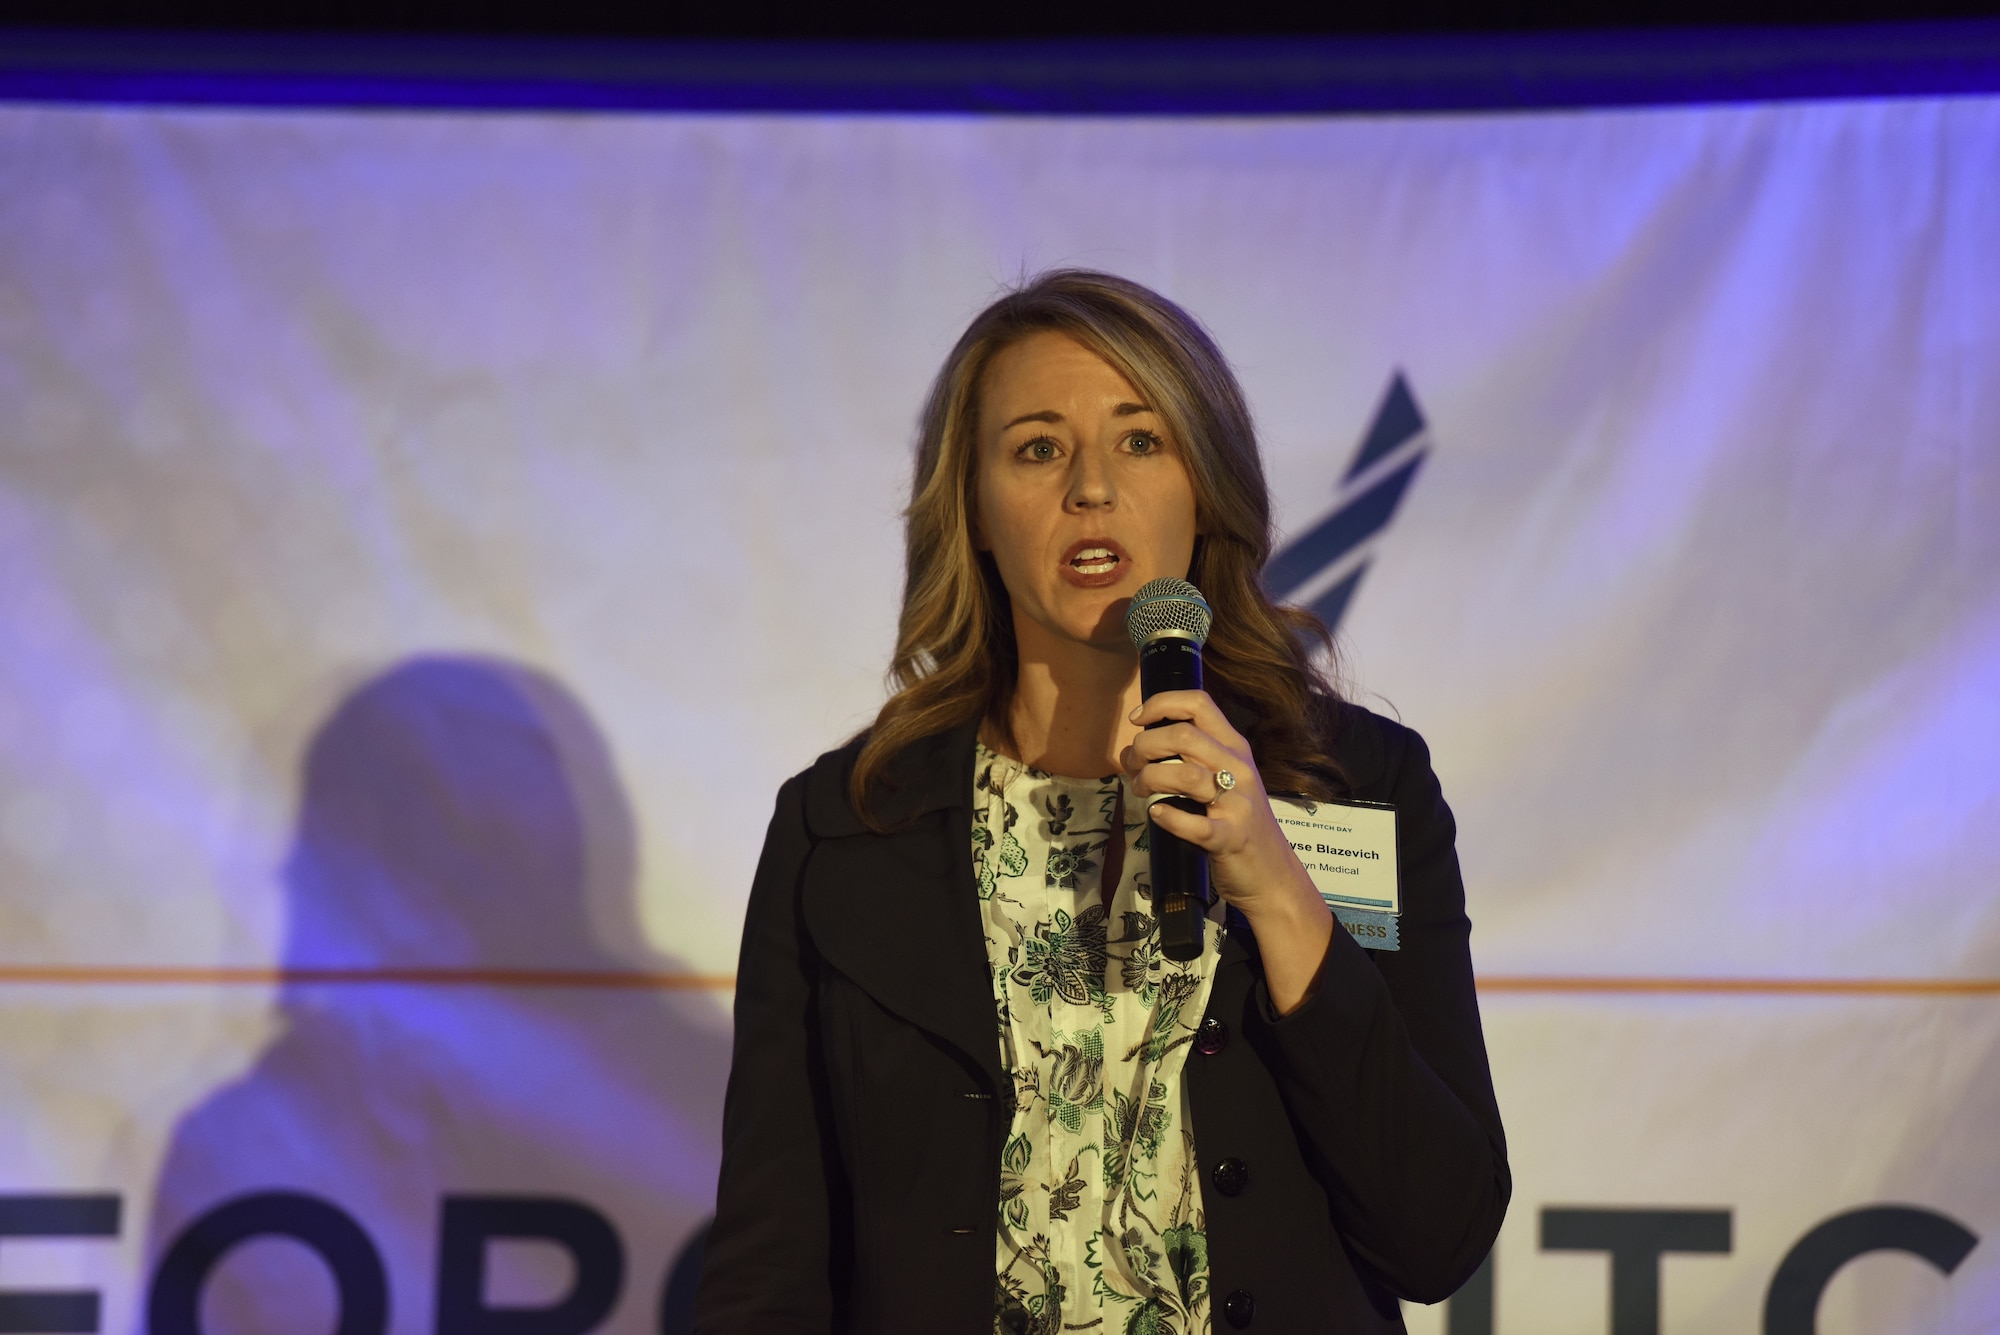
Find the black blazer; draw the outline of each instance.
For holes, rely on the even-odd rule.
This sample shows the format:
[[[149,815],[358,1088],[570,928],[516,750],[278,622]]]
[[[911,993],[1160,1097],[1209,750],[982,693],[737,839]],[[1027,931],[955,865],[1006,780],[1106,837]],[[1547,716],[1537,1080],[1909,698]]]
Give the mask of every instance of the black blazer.
[[[781,788],[751,893],[741,951],[717,1216],[708,1239],[694,1325],[700,1335],[851,1331],[866,1335],[982,1335],[993,1330],[1001,1147],[1012,1116],[1011,1087],[1002,1066],[969,843],[975,732],[970,726],[914,744],[892,761],[880,814],[897,832],[869,833],[846,799],[855,745],[830,753]],[[1431,1303],[1449,1296],[1486,1257],[1512,1188],[1476,1005],[1453,821],[1417,734],[1357,707],[1346,707],[1333,747],[1354,797],[1396,804],[1403,903],[1400,952],[1368,952],[1338,930],[1316,995],[1288,1017],[1274,1018],[1247,922],[1233,916],[1206,1013],[1207,1040],[1186,1067],[1206,1215],[1214,1327],[1292,1332],[1401,1332],[1398,1297]]]

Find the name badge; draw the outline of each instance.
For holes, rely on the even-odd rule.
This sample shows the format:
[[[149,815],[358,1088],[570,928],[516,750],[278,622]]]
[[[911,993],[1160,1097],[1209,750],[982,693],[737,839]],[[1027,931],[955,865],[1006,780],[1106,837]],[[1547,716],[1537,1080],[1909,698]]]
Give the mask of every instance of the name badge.
[[[1389,804],[1353,802],[1320,802],[1272,797],[1270,803],[1296,854],[1341,925],[1366,949],[1399,951],[1400,882],[1398,873],[1395,808]]]

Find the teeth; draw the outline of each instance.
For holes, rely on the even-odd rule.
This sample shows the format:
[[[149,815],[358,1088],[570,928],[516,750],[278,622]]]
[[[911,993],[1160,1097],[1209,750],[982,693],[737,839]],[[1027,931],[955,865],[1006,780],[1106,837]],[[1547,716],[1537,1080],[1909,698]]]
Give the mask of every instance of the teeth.
[[[1101,547],[1083,549],[1071,559],[1071,565],[1086,573],[1102,573],[1114,567],[1117,559],[1109,549]]]

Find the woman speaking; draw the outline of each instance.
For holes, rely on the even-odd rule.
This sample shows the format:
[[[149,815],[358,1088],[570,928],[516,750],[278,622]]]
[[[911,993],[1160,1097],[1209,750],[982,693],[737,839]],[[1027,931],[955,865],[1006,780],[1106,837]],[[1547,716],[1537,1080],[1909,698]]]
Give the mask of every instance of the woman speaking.
[[[1475,1271],[1497,1234],[1511,1186],[1477,1011],[1453,822],[1417,734],[1340,699],[1316,665],[1332,652],[1327,629],[1307,612],[1272,604],[1259,579],[1272,542],[1269,501],[1247,405],[1220,352],[1191,316],[1143,286],[1096,272],[1045,274],[980,313],[949,356],[925,405],[907,524],[905,587],[889,699],[868,731],[782,786],[751,893],[741,952],[717,1217],[708,1241],[694,1327],[705,1334],[1030,1332],[1401,1331],[1398,1299],[1441,1301]],[[1336,923],[1268,796],[1393,806],[1401,909],[1395,950],[1367,950]],[[1212,609],[1202,689],[1143,693],[1125,614],[1140,587],[1161,576],[1192,581]],[[1162,949],[1149,846],[1155,828],[1205,851],[1217,902],[1198,952]]]

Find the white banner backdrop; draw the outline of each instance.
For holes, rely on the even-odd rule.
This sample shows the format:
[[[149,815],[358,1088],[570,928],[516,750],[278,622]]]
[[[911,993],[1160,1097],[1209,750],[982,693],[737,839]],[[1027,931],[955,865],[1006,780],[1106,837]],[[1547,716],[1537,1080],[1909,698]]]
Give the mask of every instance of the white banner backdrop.
[[[2000,1331],[2000,366],[2000,99],[1318,121],[389,114],[0,108],[0,1303],[70,1328],[225,1332],[322,1332],[381,1298],[393,1332],[448,1330],[469,1305],[616,1302],[603,1330],[657,1331],[670,1263],[711,1208],[736,932],[775,786],[871,717],[899,591],[899,509],[918,397],[962,324],[1010,278],[1059,262],[1112,269],[1161,288],[1211,324],[1257,408],[1286,533],[1300,535],[1342,505],[1341,478],[1398,373],[1426,423],[1424,463],[1372,552],[1342,625],[1355,694],[1425,732],[1458,815],[1488,1033],[1518,1181],[1490,1301],[1410,1312],[1411,1330],[1559,1335],[1810,1330],[1838,1333]],[[527,1222],[453,1197],[550,1197]],[[1911,1207],[1813,1235],[1822,1220],[1882,1204]]]

